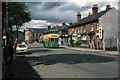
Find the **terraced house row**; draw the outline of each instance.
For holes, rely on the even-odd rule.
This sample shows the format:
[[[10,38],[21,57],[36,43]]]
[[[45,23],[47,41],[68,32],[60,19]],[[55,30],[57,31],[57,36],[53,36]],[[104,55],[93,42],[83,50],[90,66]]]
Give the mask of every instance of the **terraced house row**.
[[[99,49],[97,48],[104,49],[117,50],[118,44],[118,11],[115,7],[111,7],[111,5],[106,5],[106,9],[104,11],[100,11],[100,13],[98,9],[99,9],[99,8],[97,4],[93,4],[92,11],[92,13],[88,12],[88,16],[87,16],[83,18],[81,18],[81,14],[82,15],[79,11],[77,14],[77,19],[75,23],[71,23],[73,22],[71,20],[68,26],[67,24],[66,26],[65,21],[63,21],[61,26],[56,25],[58,26],[56,26],[52,28],[57,29],[59,30],[58,34],[59,32],[59,44],[62,44],[71,45],[71,40],[73,40],[75,42],[81,41],[85,41],[88,42],[84,44],[83,42],[81,45],[81,47],[94,48]],[[48,29],[45,30],[47,30],[51,29],[51,26],[48,26]]]
[[[90,13],[89,12],[88,16],[82,19],[81,20],[81,15],[79,11],[77,14],[77,21],[78,22],[74,23],[68,27],[68,35],[72,35],[72,39],[75,41],[81,40],[85,40],[89,41],[87,45],[89,45],[90,48],[94,48],[109,49],[111,48],[112,50],[117,48],[118,34],[118,11],[117,9],[113,7],[111,9],[111,6],[109,5],[106,6],[106,10],[99,12],[98,11],[98,5],[96,4],[94,4],[92,10],[92,14]]]

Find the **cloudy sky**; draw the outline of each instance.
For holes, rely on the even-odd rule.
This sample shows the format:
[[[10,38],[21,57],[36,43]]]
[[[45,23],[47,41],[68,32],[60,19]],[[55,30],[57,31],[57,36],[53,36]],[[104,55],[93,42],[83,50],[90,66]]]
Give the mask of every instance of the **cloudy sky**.
[[[99,10],[99,12],[104,10],[106,9],[106,5],[111,5],[111,7],[116,7],[114,8],[118,9],[118,1],[120,0],[83,0],[85,1],[81,0],[72,0],[66,1],[68,0],[60,2],[56,1],[47,1],[43,0],[39,2],[26,2],[26,4],[29,8],[30,13],[31,11],[32,20],[29,22],[24,24],[20,29],[20,30],[24,30],[26,27],[33,28],[46,28],[48,24],[49,25],[54,26],[58,25],[61,26],[62,21],[65,21],[66,25],[67,23],[68,25],[71,20],[73,24],[75,22],[77,21],[77,16],[76,18],[77,12],[81,12],[82,19],[83,18],[85,17],[89,15],[88,14],[90,11],[92,15],[92,5],[94,4],[98,4]]]

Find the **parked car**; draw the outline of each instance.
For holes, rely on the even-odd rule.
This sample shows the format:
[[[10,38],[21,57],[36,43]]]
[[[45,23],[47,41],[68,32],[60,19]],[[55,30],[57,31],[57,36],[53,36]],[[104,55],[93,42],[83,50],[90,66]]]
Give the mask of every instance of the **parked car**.
[[[28,44],[26,42],[22,42],[22,44]]]
[[[26,44],[18,44],[16,48],[16,53],[27,53],[28,52],[28,48]]]

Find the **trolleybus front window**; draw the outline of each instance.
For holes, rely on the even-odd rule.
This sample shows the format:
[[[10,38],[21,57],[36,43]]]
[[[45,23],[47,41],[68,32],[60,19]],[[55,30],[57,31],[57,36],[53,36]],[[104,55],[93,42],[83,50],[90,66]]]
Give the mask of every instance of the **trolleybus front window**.
[[[55,38],[55,42],[58,42],[58,38]]]
[[[58,31],[55,31],[55,34],[58,34]]]
[[[54,34],[54,31],[51,31],[51,34]]]
[[[54,38],[50,38],[50,41],[53,42],[54,42]]]

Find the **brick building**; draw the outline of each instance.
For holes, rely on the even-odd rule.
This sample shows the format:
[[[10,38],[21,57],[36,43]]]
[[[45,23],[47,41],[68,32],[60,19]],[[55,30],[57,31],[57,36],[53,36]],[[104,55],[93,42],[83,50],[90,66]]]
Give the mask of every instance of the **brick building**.
[[[43,32],[47,30],[48,29],[42,28],[30,28],[26,27],[25,32],[25,41],[28,43],[36,42],[40,42],[42,39]]]
[[[96,4],[94,4],[92,10],[92,14],[90,13],[89,12],[88,16],[82,19],[81,20],[81,15],[79,11],[77,14],[77,22],[72,24],[72,25],[68,27],[68,34],[71,35],[72,35],[72,39],[75,41],[82,40],[88,40],[89,42],[89,44],[88,44],[90,48],[107,48],[109,43],[106,41],[107,42],[103,41],[109,39],[114,39],[112,38],[117,39],[118,37],[118,10],[113,7],[112,9],[110,5],[108,5],[106,6],[106,10],[99,12],[98,11],[98,5]],[[112,44],[114,48],[115,46],[116,48],[116,43],[118,42],[116,42]]]
[[[63,26],[58,26],[57,24],[56,29],[58,29],[59,33],[58,31],[59,37],[59,44],[67,44],[68,42],[68,24],[67,26],[63,20],[62,25]]]

